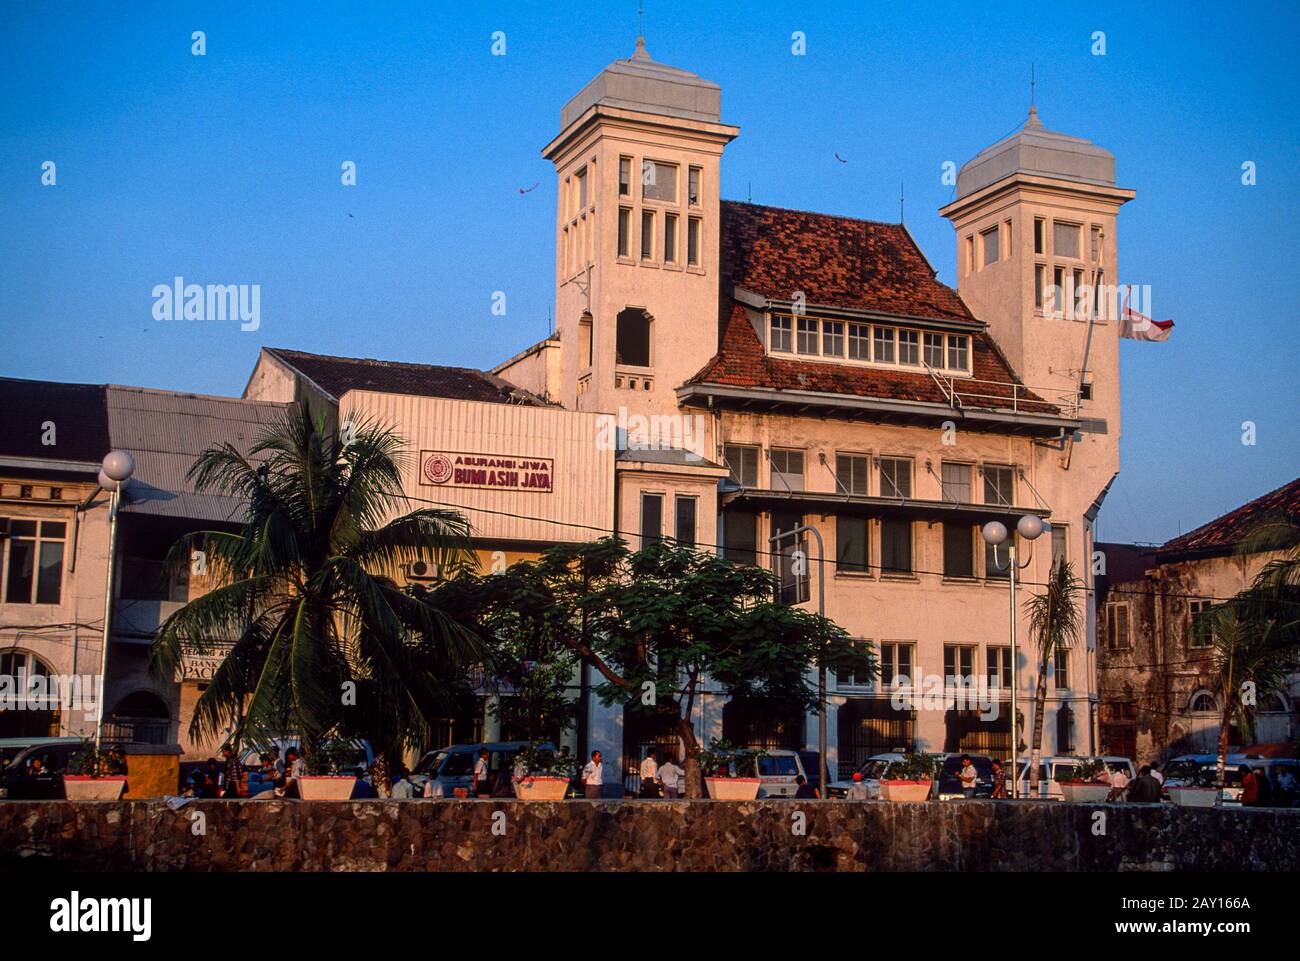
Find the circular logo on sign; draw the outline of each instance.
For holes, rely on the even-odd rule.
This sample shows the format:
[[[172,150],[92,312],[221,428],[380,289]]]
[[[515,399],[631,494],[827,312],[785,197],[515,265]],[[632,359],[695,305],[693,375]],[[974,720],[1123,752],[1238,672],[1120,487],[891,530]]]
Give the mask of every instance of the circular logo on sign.
[[[441,484],[446,482],[452,477],[452,463],[444,454],[433,454],[424,463],[424,474],[431,483]]]

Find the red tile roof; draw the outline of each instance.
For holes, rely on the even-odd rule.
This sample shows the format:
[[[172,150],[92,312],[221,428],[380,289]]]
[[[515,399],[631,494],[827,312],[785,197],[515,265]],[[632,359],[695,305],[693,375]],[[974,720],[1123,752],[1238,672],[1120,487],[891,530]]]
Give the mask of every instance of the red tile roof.
[[[1211,552],[1230,550],[1242,541],[1255,523],[1269,514],[1300,514],[1300,478],[1293,481],[1191,531],[1174,538],[1160,547],[1160,554],[1206,551]]]
[[[475,369],[323,355],[280,348],[265,348],[268,352],[304,375],[337,400],[349,390],[368,390],[378,392],[536,406],[548,406],[541,399],[497,376]]]
[[[976,320],[955,291],[936,280],[934,271],[904,226],[815,213],[727,201],[721,202],[722,274],[725,283],[740,286],[772,299],[789,300],[802,290],[808,303],[948,320],[972,321]]]

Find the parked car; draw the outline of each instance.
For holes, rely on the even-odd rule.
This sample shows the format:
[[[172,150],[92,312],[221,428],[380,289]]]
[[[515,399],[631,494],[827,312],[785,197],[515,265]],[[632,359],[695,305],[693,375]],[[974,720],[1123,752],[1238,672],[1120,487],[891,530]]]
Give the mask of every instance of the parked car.
[[[420,797],[424,795],[426,783],[434,782],[433,796],[452,798],[456,789],[472,791],[474,766],[481,750],[487,749],[489,753],[489,783],[494,783],[503,765],[512,765],[516,755],[530,744],[526,741],[457,744],[427,752],[413,768],[410,779]],[[555,751],[556,747],[549,742],[538,745],[539,749]]]
[[[964,792],[958,773],[962,766],[961,759],[963,754],[948,754],[942,761],[934,792],[940,801],[964,799]],[[975,798],[987,798],[992,794],[994,781],[992,759],[986,755],[967,754],[977,773],[975,788]]]
[[[887,752],[871,756],[858,770],[863,776],[863,781],[867,786],[869,797],[877,800],[880,795],[880,781],[891,777],[890,773],[894,764],[903,760],[904,754],[897,752]],[[854,782],[850,779],[831,782],[828,797],[843,799]],[[931,755],[941,762],[949,755],[931,752]]]
[[[1104,761],[1109,771],[1123,770],[1131,782],[1136,776],[1136,768],[1132,760],[1119,756],[1048,756],[1040,758],[1038,797],[1059,800],[1063,800],[1063,793],[1060,787],[1060,780],[1072,780],[1074,770],[1081,761]],[[1030,759],[1022,756],[1019,771],[1020,792],[1018,797],[1030,797],[1031,787],[1026,781]],[[1003,765],[1009,781],[1010,762]],[[1008,783],[1007,791],[1009,797],[1011,793]]]
[[[0,799],[24,800],[47,799],[60,799],[64,797],[63,775],[72,756],[81,751],[83,740],[77,737],[47,737],[45,738],[7,739],[0,742],[0,750],[10,751],[11,759],[0,773]],[[37,758],[42,762],[40,773],[33,773],[32,764]]]
[[[1183,754],[1167,761],[1161,768],[1166,796],[1169,787],[1188,783],[1194,779],[1197,773],[1208,768],[1208,775],[1212,778],[1217,768],[1218,754]],[[1228,754],[1225,759],[1224,784],[1221,794],[1221,804],[1226,805],[1240,805],[1242,763],[1257,763],[1240,754]]]

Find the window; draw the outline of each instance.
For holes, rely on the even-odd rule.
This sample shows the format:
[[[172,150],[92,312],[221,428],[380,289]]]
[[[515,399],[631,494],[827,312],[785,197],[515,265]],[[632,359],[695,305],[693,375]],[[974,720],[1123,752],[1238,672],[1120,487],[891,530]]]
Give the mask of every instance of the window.
[[[1108,603],[1106,609],[1107,641],[1107,649],[1120,650],[1131,648],[1130,605],[1126,603]]]
[[[999,228],[995,226],[981,233],[983,252],[983,265],[987,266],[1000,260],[1000,245]]]
[[[944,522],[943,527],[943,538],[944,546],[943,569],[944,576],[948,578],[974,578],[974,538],[972,525],[956,522]]]
[[[919,333],[914,330],[899,330],[898,335],[898,363],[906,365],[919,365]]]
[[[844,353],[844,326],[842,322],[832,321],[822,321],[822,351],[825,356],[842,357]]]
[[[1057,648],[1053,653],[1054,666],[1053,673],[1054,689],[1063,690],[1070,688],[1069,669],[1069,649]]]
[[[1073,287],[1069,301],[1075,308],[1075,317],[1082,318],[1086,316],[1086,301],[1088,294],[1084,279],[1084,273],[1082,269],[1075,269],[1072,273]]]
[[[62,573],[67,525],[65,521],[41,521],[22,519],[9,519],[7,523],[9,537],[0,542],[0,552],[6,555],[0,569],[5,575],[4,602],[12,604],[59,604],[61,600]],[[6,522],[0,521],[0,530]]]
[[[1010,689],[1012,682],[1012,674],[1011,651],[1010,647],[990,646],[986,649],[988,681],[989,687],[995,689]]]
[[[628,308],[619,313],[616,320],[616,363],[625,366],[647,367],[651,366],[650,347],[650,319],[644,311],[638,308]]]
[[[1064,223],[1053,221],[1053,254],[1058,257],[1080,258],[1080,225]]]
[[[758,516],[752,512],[730,509],[723,513],[724,558],[733,563],[753,565],[757,564],[757,536]]]
[[[188,567],[182,569],[180,573],[173,575],[167,573],[163,560],[127,556],[122,558],[121,578],[118,595],[123,599],[153,601],[184,602],[188,600]]]
[[[800,450],[772,449],[770,453],[772,480],[771,489],[778,490],[802,491],[804,487],[804,452]]]
[[[1188,709],[1190,713],[1218,713],[1217,702],[1214,696],[1210,692],[1202,691],[1196,693],[1190,701]]]
[[[942,493],[945,500],[958,503],[969,503],[973,502],[971,491],[971,465],[943,462],[941,466],[941,481]]]
[[[1014,506],[1014,473],[1011,467],[985,464],[982,469],[984,481],[984,503],[988,505],[1009,506]]]
[[[944,335],[926,332],[924,336],[924,363],[930,367],[940,369],[944,368]]]
[[[1065,301],[1065,268],[1058,265],[1053,268],[1053,289],[1051,292],[1051,302],[1050,306],[1053,312],[1058,312],[1063,308]]]
[[[655,216],[653,211],[643,209],[641,219],[641,260],[652,260],[654,255],[654,224]]]
[[[793,604],[806,602],[809,598],[809,571],[806,562],[802,565],[802,572],[795,565],[795,552],[800,552],[805,560],[808,556],[806,534],[786,536],[776,542],[775,548],[779,553],[779,585],[778,598],[780,603]],[[773,511],[771,518],[771,533],[774,538],[785,532],[792,532],[804,524],[803,515],[795,512]]]
[[[630,257],[630,223],[632,212],[629,208],[620,207],[618,213],[617,238],[617,253],[619,257],[625,258]]]
[[[974,663],[975,647],[966,645],[944,645],[944,674],[945,686],[958,683],[965,684],[970,684],[974,682]]]
[[[1003,229],[1005,238],[1004,245],[1004,256],[1008,258],[1013,254],[1013,249],[1012,220],[1007,219],[1003,224]]]
[[[643,549],[662,540],[663,495],[643,492],[641,498],[641,545]]]
[[[881,650],[880,661],[880,678],[883,685],[892,687],[896,684],[910,684],[913,676],[913,645],[908,643],[885,642],[880,645]]]
[[[1041,309],[1044,305],[1045,266],[1040,264],[1035,266],[1034,285],[1034,306]]]
[[[868,481],[869,459],[866,455],[844,454],[836,454],[836,476],[839,483],[846,492],[853,494],[868,495]]]
[[[688,204],[691,206],[700,206],[701,202],[700,189],[702,170],[698,167],[690,167],[688,170]]]
[[[968,369],[969,338],[963,335],[948,335],[948,357],[947,368],[964,371]]]
[[[665,216],[664,233],[664,262],[671,264],[677,262],[677,238],[678,216],[668,212]]]
[[[588,193],[587,172],[585,168],[576,173],[575,179],[577,187],[578,207],[578,211],[583,211],[587,209],[588,203]]]
[[[893,363],[895,359],[895,329],[887,327],[875,327],[873,339],[874,361],[885,363]]]
[[[1213,632],[1209,624],[1204,622],[1201,617],[1207,613],[1213,605],[1211,600],[1190,600],[1189,604],[1188,647],[1201,649],[1211,647],[1213,642]]]
[[[676,539],[679,544],[690,547],[694,547],[696,543],[696,529],[697,499],[691,496],[677,495],[675,499],[676,515]]]
[[[881,573],[908,574],[912,573],[912,525],[910,521],[898,518],[886,518],[881,521]]]
[[[1090,257],[1093,262],[1100,260],[1101,248],[1101,238],[1102,232],[1100,226],[1090,226]]]
[[[912,496],[912,463],[909,459],[899,458],[880,458],[879,462],[880,480],[880,495],[886,497],[908,498]]]
[[[989,543],[984,543],[985,579],[1010,579],[1009,552],[1005,547],[1001,549]],[[1014,530],[1009,536],[1014,537]]]
[[[618,193],[620,197],[631,196],[630,186],[632,158],[624,156],[619,158],[619,184]]]
[[[783,352],[788,353],[792,351],[792,318],[788,316],[772,315],[770,323],[770,351],[775,352]]]
[[[841,688],[856,688],[869,687],[874,679],[868,674],[859,676],[850,671],[836,672],[836,685]],[[865,654],[870,648],[870,642],[866,639],[854,639],[854,646]]]
[[[836,515],[836,566],[838,571],[865,573],[869,570],[868,551],[868,523],[866,517]]]
[[[675,203],[677,199],[677,176],[678,168],[674,165],[648,160],[644,160],[642,168],[642,199]]]
[[[759,485],[758,457],[759,449],[754,446],[724,445],[724,458],[734,481],[744,487],[753,488]]]
[[[1079,401],[1091,401],[1093,398],[1093,385],[1091,382],[1087,382],[1080,385],[1079,394]]]
[[[1043,218],[1035,218],[1034,223],[1034,254],[1045,254],[1044,244],[1045,236],[1044,237],[1045,225]]]
[[[687,242],[687,262],[689,266],[699,266],[701,261],[700,246],[700,218],[688,218]]]
[[[848,323],[848,358],[855,360],[870,361],[870,326],[864,324]]]
[[[974,237],[969,235],[966,239],[966,272],[969,273],[975,269],[975,260]]]
[[[579,325],[579,354],[583,369],[591,368],[593,357],[593,323],[589,314],[584,314]]]
[[[1067,545],[1067,528],[1063,525],[1051,525],[1051,548],[1052,566],[1055,567],[1064,560],[1068,560]]]
[[[813,355],[818,354],[818,322],[814,319],[799,317],[797,321],[797,350],[798,354]]]

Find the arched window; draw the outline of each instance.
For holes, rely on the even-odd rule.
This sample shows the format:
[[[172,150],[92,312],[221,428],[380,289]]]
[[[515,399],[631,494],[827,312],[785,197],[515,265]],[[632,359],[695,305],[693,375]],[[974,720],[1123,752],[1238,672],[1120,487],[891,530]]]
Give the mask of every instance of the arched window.
[[[1257,711],[1260,713],[1269,713],[1288,714],[1290,711],[1288,703],[1285,697],[1279,692],[1275,692],[1266,695],[1261,698]]]
[[[166,703],[154,692],[142,690],[130,694],[118,701],[105,728],[104,740],[113,741],[156,744],[168,744],[171,722],[171,713]]]
[[[1202,690],[1195,693],[1190,700],[1188,709],[1189,713],[1217,713],[1217,700],[1211,692]]]
[[[616,364],[626,366],[651,367],[651,316],[642,308],[628,308],[617,314],[616,327]]]
[[[60,729],[59,693],[50,680],[52,672],[49,666],[34,654],[19,650],[8,650],[0,654],[0,675],[6,678],[5,684],[16,696],[25,699],[19,709],[7,710],[0,706],[0,738],[38,737],[59,736]],[[48,710],[38,709],[48,705]]]

